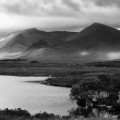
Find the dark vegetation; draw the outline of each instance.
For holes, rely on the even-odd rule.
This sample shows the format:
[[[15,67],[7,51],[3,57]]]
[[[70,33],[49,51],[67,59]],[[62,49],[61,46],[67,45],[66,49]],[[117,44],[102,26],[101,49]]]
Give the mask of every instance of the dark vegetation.
[[[88,66],[97,67],[117,67],[115,68],[120,67],[120,61],[105,61],[103,62],[94,62],[85,64]]]
[[[70,87],[71,89],[72,85],[73,85],[77,83],[79,81],[80,77],[75,77],[75,78],[71,76],[66,76],[68,77],[57,77],[49,78],[45,81],[42,82],[43,84],[55,86],[64,87]]]
[[[0,120],[119,120],[119,116],[115,117],[117,116],[112,116],[104,117],[105,115],[105,113],[99,112],[99,114],[98,111],[94,112],[91,112],[91,109],[83,109],[79,107],[75,109],[71,109],[69,116],[63,116],[55,115],[51,113],[45,113],[47,112],[39,113],[34,114],[36,115],[31,115],[28,111],[20,109],[20,108],[12,110],[13,109],[8,109],[0,110]],[[99,115],[97,117],[97,112]]]
[[[105,112],[118,117],[119,119],[120,115],[120,80],[118,79],[113,78],[109,75],[99,75],[96,77],[92,77],[88,76],[82,79],[72,87],[70,95],[70,98],[74,101],[75,101],[78,106],[78,108],[71,111],[72,115],[78,116],[82,116],[86,117],[93,116],[97,114],[97,116],[99,116],[101,112]],[[92,111],[94,110],[98,111],[95,113]]]
[[[31,115],[28,111],[20,109],[20,108],[16,109],[13,109],[15,110],[9,109],[0,110],[0,120],[45,120],[52,119],[50,120],[55,119],[61,119],[63,118],[57,115],[51,114],[45,112],[41,113],[38,113],[34,115]]]
[[[75,102],[79,105],[77,106],[86,107],[95,107],[103,104],[106,105],[115,107],[116,105],[118,108],[119,104],[119,99],[120,95],[119,97],[120,85],[120,80],[111,79],[109,76],[105,75],[100,75],[96,78],[97,77],[86,78],[82,79],[82,80],[72,87],[70,96],[71,98],[72,99],[77,101]]]

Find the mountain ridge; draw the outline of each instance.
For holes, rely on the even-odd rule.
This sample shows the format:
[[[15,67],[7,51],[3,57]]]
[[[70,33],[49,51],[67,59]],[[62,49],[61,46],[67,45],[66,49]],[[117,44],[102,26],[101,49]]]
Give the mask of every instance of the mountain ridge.
[[[1,41],[0,46],[2,46],[0,49],[0,59],[10,59],[15,58],[15,55],[13,53],[19,53],[16,57],[25,58],[31,60],[45,61],[56,62],[77,62],[88,61],[109,60],[115,59],[120,57],[120,31],[114,28],[113,28],[99,23],[95,23],[78,32],[57,31],[48,32],[42,31],[35,28],[23,30],[24,31],[15,32],[12,37],[8,39],[8,43],[7,41],[3,46]],[[7,58],[7,54],[1,58],[1,53],[2,55],[5,53],[9,54]],[[14,56],[13,58],[10,54],[13,54]],[[114,57],[113,58],[111,57],[110,59],[110,55]]]

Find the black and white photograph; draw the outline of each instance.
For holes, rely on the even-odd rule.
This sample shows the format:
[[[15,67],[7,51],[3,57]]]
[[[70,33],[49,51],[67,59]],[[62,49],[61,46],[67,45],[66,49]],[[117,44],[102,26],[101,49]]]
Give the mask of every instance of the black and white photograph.
[[[0,0],[0,120],[120,120],[120,0]]]

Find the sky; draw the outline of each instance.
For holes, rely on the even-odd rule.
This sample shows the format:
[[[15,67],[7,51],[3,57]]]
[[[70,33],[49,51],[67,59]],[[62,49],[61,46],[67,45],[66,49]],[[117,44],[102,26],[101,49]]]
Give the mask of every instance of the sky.
[[[59,30],[72,31],[79,31],[82,29],[95,22],[102,23],[116,28],[120,28],[120,0],[0,0],[0,30],[16,30],[32,28],[37,28],[42,30],[51,31]]]

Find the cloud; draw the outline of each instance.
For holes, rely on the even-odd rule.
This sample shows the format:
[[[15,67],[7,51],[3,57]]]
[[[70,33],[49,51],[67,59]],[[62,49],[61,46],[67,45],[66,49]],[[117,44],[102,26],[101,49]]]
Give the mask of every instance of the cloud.
[[[0,0],[0,18],[0,22],[3,26],[2,27],[7,29],[10,28],[24,28],[35,27],[52,30],[79,30],[84,27],[95,22],[99,22],[113,26],[118,27],[120,27],[120,20],[119,22],[120,16],[120,0],[71,0],[11,0],[13,1],[7,0]]]
[[[120,51],[109,51],[105,52],[107,51],[103,51],[101,52],[97,52],[97,60],[111,60],[120,59]]]
[[[114,2],[108,2],[108,0],[100,0],[102,1],[96,0],[13,0],[9,2],[9,0],[0,0],[0,6],[1,10],[3,10],[7,12],[10,12],[16,14],[34,15],[53,15],[60,16],[58,15],[64,16],[64,14],[70,16],[68,15],[74,16],[72,15],[77,15],[77,16],[83,13],[96,13],[109,14],[117,12],[118,8],[117,4],[111,4]]]
[[[79,3],[78,5],[77,2],[73,2],[73,0],[62,0],[62,3],[69,7],[70,8],[76,11],[79,11],[80,9]]]
[[[83,51],[79,53],[81,54],[79,55],[84,56],[88,56],[90,53],[86,51]]]

